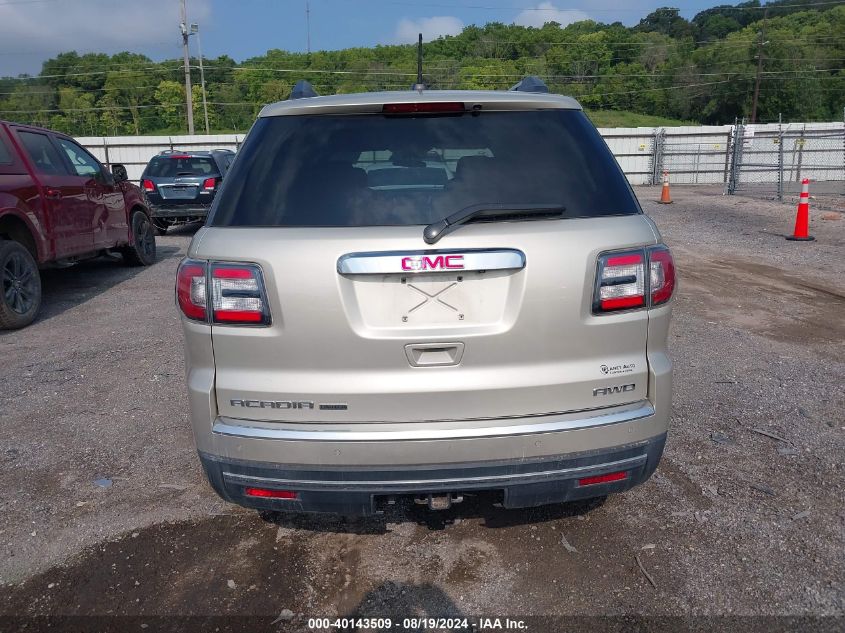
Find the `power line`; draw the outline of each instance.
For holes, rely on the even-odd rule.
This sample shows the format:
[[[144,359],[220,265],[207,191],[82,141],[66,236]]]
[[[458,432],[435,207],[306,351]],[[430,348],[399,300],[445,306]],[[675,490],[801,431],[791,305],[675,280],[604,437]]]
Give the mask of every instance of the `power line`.
[[[712,72],[684,73],[685,69],[698,68],[697,65],[666,68],[661,73],[602,73],[558,74],[539,72],[542,77],[550,79],[562,79],[635,78],[672,79],[672,73],[683,73],[687,77],[708,77],[731,76],[746,74],[748,70]],[[354,76],[358,79],[386,77],[415,77],[416,73],[408,71],[380,71],[364,70],[346,71],[308,68],[298,69],[262,68],[251,67],[231,70],[253,70],[270,73],[290,73],[303,75],[316,74]],[[156,84],[108,87],[81,90],[73,86],[58,87],[54,89],[40,91],[30,90],[23,92],[10,91],[0,92],[0,95],[14,95],[56,94],[63,89],[77,89],[82,94],[93,92],[116,92],[134,90],[150,91],[157,88]],[[506,72],[474,73],[463,73],[461,67],[454,68],[429,68],[426,74],[436,76],[438,72],[453,72],[459,74],[462,79],[483,78],[519,78],[525,76],[525,72],[510,73]],[[845,68],[807,68],[803,69],[763,71],[761,75],[781,75],[815,73],[831,73],[845,70]],[[242,85],[235,82],[215,82],[213,86],[237,86]],[[809,60],[779,58],[783,61],[815,61]],[[719,62],[723,64],[732,63],[747,63],[753,60],[745,60],[738,62]],[[845,61],[845,58],[828,58],[832,60]]]
[[[108,106],[95,106],[84,108],[51,108],[28,110],[0,110],[4,114],[61,113],[100,111],[145,109],[183,107],[187,104],[179,104],[145,104],[121,106],[114,105]],[[586,92],[580,96],[584,98],[591,98],[624,94],[638,94],[647,92],[673,90],[681,90],[708,86],[719,85],[736,81],[736,77],[710,82],[688,83],[666,86],[599,93],[593,92]],[[256,102],[210,102],[209,105],[220,106],[262,106],[267,104]],[[803,73],[808,71],[771,71],[767,74],[782,74]],[[509,75],[492,75],[488,78],[505,78]],[[545,75],[544,78],[553,78],[553,75]],[[840,72],[845,68],[832,69]],[[453,85],[461,81],[452,81]],[[469,74],[468,78],[477,77]],[[324,85],[328,87],[333,87],[329,84]],[[616,77],[625,78],[621,75]],[[747,81],[752,79],[748,76]],[[817,77],[813,79],[821,79]]]
[[[27,110],[0,110],[0,114],[60,113],[82,112],[103,111],[124,110],[170,108],[185,108],[186,104],[181,102],[178,104],[143,104],[128,106],[98,106],[83,108],[74,108],[65,110],[58,108]],[[209,105],[224,106],[243,106],[248,105],[252,106],[267,105],[250,102],[208,102]]]
[[[661,48],[683,46],[690,43],[685,41],[669,41],[663,42],[643,41],[569,40],[504,40],[485,38],[480,38],[469,43],[478,42],[493,44],[511,44],[529,47],[542,45],[555,46],[582,45],[586,44],[597,45]],[[770,38],[770,41],[781,43],[815,43],[822,40],[834,40],[841,41],[842,37],[838,35],[813,35],[806,38]],[[749,46],[755,44],[755,40],[726,40],[698,40],[690,42],[695,45],[704,44],[719,44],[723,46]],[[77,53],[81,51],[63,51],[55,49],[52,50],[8,51],[0,51],[0,56],[6,55],[10,56],[26,54],[55,54],[60,55],[66,52],[73,52]],[[177,48],[181,45],[172,42],[160,41],[154,41],[149,43]],[[156,62],[148,62],[153,64],[182,63],[177,58]],[[82,61],[85,55],[96,55],[98,51],[90,50],[79,55],[79,61]],[[307,53],[287,52],[291,55],[307,58]],[[117,66],[131,65],[131,62],[117,63]],[[408,47],[409,45],[395,44],[390,47]],[[56,61],[56,57],[46,61]],[[432,42],[425,45],[437,43]]]
[[[77,53],[80,57],[80,59],[86,55],[109,55],[99,50],[89,49],[81,49],[72,51],[68,51],[64,49],[53,49],[49,50],[29,50],[23,51],[19,50],[9,51],[0,51],[0,56],[46,55],[47,54],[59,55],[71,52]],[[144,44],[145,48],[150,44],[160,45],[157,49],[145,49],[148,51],[162,50],[166,47],[178,48],[178,44],[172,42],[144,40]]]
[[[9,0],[0,2],[0,6],[13,5],[24,5],[45,3],[50,2],[55,2],[59,0]]]
[[[475,5],[454,4],[427,2],[401,2],[397,0],[382,0],[383,3],[392,5],[413,7],[490,10],[507,10],[541,12],[598,12],[615,13],[620,12],[635,13],[650,10],[647,7],[625,9],[621,8],[605,9],[590,7],[568,7],[564,9],[552,9],[540,7]],[[836,0],[803,4],[773,5],[771,9],[800,8],[822,6],[841,5],[845,3]],[[756,11],[763,10],[763,6],[751,7],[738,7],[720,6],[716,8],[720,11]]]
[[[579,45],[583,44],[656,47],[683,46],[690,44],[752,45],[756,40],[730,40],[724,39],[718,40],[696,40],[689,42],[682,40],[676,40],[661,42],[617,41],[595,40],[584,39],[563,41],[559,40],[503,40],[479,38],[475,41],[497,44],[517,44],[529,46],[536,44],[563,45]],[[809,38],[772,38],[772,41],[784,43],[804,42],[813,43]],[[841,36],[835,35],[812,35],[816,39],[832,39],[841,41]]]
[[[596,45],[642,47],[659,49],[687,45],[687,42],[679,41],[664,42],[598,41],[581,40],[567,41],[533,40],[529,41],[482,39],[476,41],[495,45],[502,44],[517,44],[524,47],[530,47],[540,45],[556,46],[571,45]],[[158,62],[150,62],[146,67],[135,67],[133,62],[112,63],[110,67],[105,70],[46,75],[35,75],[19,77],[8,76],[0,78],[4,80],[23,81],[81,76],[91,76],[113,72],[138,72],[161,69],[172,71],[170,64],[179,64],[178,69],[184,68],[184,64],[175,59]],[[833,35],[827,36],[817,35],[810,38],[771,38],[770,41],[784,44],[795,43],[813,44],[823,40],[841,40],[840,36]],[[731,41],[727,40],[699,40],[691,43],[698,44],[718,43],[722,46],[737,46],[750,47],[756,43],[752,40]],[[253,66],[216,67],[212,65],[206,67],[227,70],[242,70],[257,67]],[[307,58],[306,54],[292,52],[292,55]],[[13,55],[17,53],[0,51],[0,55]],[[623,59],[622,57],[616,56],[608,61]],[[115,70],[121,68],[128,68],[128,70]],[[351,73],[356,71],[345,71]]]

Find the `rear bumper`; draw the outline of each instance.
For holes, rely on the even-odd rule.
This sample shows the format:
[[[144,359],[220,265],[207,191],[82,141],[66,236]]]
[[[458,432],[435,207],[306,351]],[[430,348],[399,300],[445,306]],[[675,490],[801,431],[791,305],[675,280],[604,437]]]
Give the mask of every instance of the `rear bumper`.
[[[224,418],[217,409],[214,361],[210,344],[206,344],[207,326],[183,320],[187,343],[188,389],[194,438],[210,483],[224,499],[252,508],[366,514],[376,511],[380,496],[489,490],[501,491],[506,507],[532,506],[599,496],[623,491],[647,480],[658,464],[668,431],[672,396],[672,363],[662,347],[650,351],[647,400],[589,411],[527,417],[432,422],[324,423],[271,422]],[[249,486],[297,491],[299,498],[293,501],[247,498],[243,491]],[[619,470],[628,474],[623,481],[579,487],[577,479]],[[649,342],[665,341],[669,308],[663,308],[667,318],[654,320]]]
[[[158,205],[152,204],[150,206],[151,214],[153,218],[160,218],[175,219],[187,217],[195,218],[206,217],[210,209],[210,205],[190,204],[162,204]]]
[[[589,498],[627,490],[647,480],[656,469],[663,451],[666,433],[634,444],[607,449],[535,459],[516,458],[493,461],[396,467],[356,466],[335,467],[317,466],[306,467],[237,460],[200,453],[200,458],[211,485],[223,499],[247,507],[265,510],[287,510],[307,512],[331,512],[349,515],[368,515],[377,512],[380,502],[392,496],[412,494],[417,495],[473,492],[487,490],[501,491],[502,505],[507,508],[529,507]],[[250,487],[294,491],[298,498],[291,500],[250,497],[244,492]],[[614,482],[582,485],[579,481],[586,477],[625,472],[625,478]]]

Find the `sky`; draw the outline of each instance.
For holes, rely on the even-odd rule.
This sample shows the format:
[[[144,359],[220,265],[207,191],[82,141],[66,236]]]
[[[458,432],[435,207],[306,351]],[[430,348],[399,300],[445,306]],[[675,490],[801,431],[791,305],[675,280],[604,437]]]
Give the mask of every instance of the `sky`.
[[[655,8],[666,5],[680,8],[687,19],[706,7],[727,3],[719,0],[660,1],[578,0],[574,3],[552,0],[187,0],[188,21],[199,25],[203,56],[212,58],[224,53],[239,61],[275,48],[304,52],[307,47],[306,4],[310,6],[311,50],[333,50],[350,47],[413,42],[421,30],[426,40],[459,32],[464,26],[495,21],[535,27],[551,20],[565,24],[585,19],[633,25]],[[0,77],[39,72],[43,61],[65,51],[114,53],[127,50],[144,54],[157,61],[181,56],[181,38],[179,30],[179,0],[0,0]],[[197,40],[192,38],[192,55],[197,55]]]

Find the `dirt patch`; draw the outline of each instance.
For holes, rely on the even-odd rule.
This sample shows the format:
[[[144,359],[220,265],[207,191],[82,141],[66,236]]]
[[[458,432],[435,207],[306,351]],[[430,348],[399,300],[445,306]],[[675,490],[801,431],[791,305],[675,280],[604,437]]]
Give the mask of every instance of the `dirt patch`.
[[[106,259],[50,274],[43,317],[28,329],[0,335],[0,455],[5,479],[0,491],[0,631],[21,629],[3,622],[2,615],[100,617],[81,630],[154,630],[170,614],[200,618],[200,630],[228,630],[220,618],[257,616],[266,630],[303,631],[309,615],[525,615],[558,616],[597,615],[716,615],[841,616],[845,613],[845,499],[842,324],[844,222],[817,222],[812,245],[785,242],[795,208],[673,188],[676,204],[663,207],[647,202],[680,266],[681,282],[669,339],[675,364],[672,421],[664,460],[647,484],[603,502],[510,511],[495,506],[496,495],[479,495],[438,514],[410,505],[369,520],[306,516],[262,517],[221,502],[204,481],[188,424],[180,330],[172,292],[176,264],[190,237],[177,231],[161,239],[161,260],[150,268],[130,271]],[[113,481],[107,489],[93,483],[103,476]],[[636,555],[657,586],[653,586],[635,560]],[[168,630],[191,630],[178,622]]]
[[[822,282],[796,276],[773,266],[730,257],[723,257],[716,260],[703,258],[686,249],[677,249],[681,281],[687,288],[687,294],[699,302],[708,317],[724,323],[731,323],[780,341],[816,346],[821,354],[841,358],[845,339],[845,292]]]
[[[712,502],[701,492],[701,487],[682,471],[679,465],[674,462],[671,458],[665,457],[661,461],[659,468],[660,473],[666,477],[674,485],[678,487],[684,497],[694,503],[696,509],[701,510],[709,510],[712,506]]]
[[[0,596],[0,613],[32,616],[53,615],[90,615],[133,616],[157,614],[200,615],[224,615],[233,612],[276,616],[283,607],[300,604],[303,586],[298,581],[304,561],[293,543],[276,544],[273,535],[275,530],[251,516],[239,517],[222,516],[198,522],[158,525],[87,550],[68,564],[34,577]]]
[[[544,521],[534,522],[537,511],[503,511],[472,499],[464,508],[453,510],[446,528],[428,525],[427,518],[411,508],[384,519],[315,523],[326,530],[306,530],[285,527],[287,517],[221,516],[201,521],[153,526],[91,548],[62,566],[49,570],[1,593],[0,613],[33,616],[108,616],[125,617],[173,615],[210,617],[235,613],[275,617],[287,608],[297,615],[451,614],[482,613],[493,605],[512,613],[539,608],[552,613],[589,612],[591,600],[609,586],[621,588],[633,605],[635,590],[647,589],[646,580],[634,565],[632,553],[643,536],[631,534],[613,513],[608,514],[598,503],[582,504],[547,513]],[[651,572],[662,581],[669,564],[647,549]],[[507,521],[488,527],[485,518],[504,512]],[[568,597],[565,605],[558,604],[561,596]],[[599,524],[609,533],[595,532]]]

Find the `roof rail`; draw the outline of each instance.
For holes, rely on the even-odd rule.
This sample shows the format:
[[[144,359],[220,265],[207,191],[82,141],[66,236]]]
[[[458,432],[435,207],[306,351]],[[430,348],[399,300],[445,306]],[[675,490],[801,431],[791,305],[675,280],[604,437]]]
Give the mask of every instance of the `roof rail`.
[[[298,99],[302,98],[315,97],[320,96],[316,92],[311,84],[306,80],[298,80],[294,86],[290,94],[289,99]]]
[[[549,93],[549,89],[543,80],[536,76],[527,76],[509,89],[511,91],[529,92],[538,93]]]

